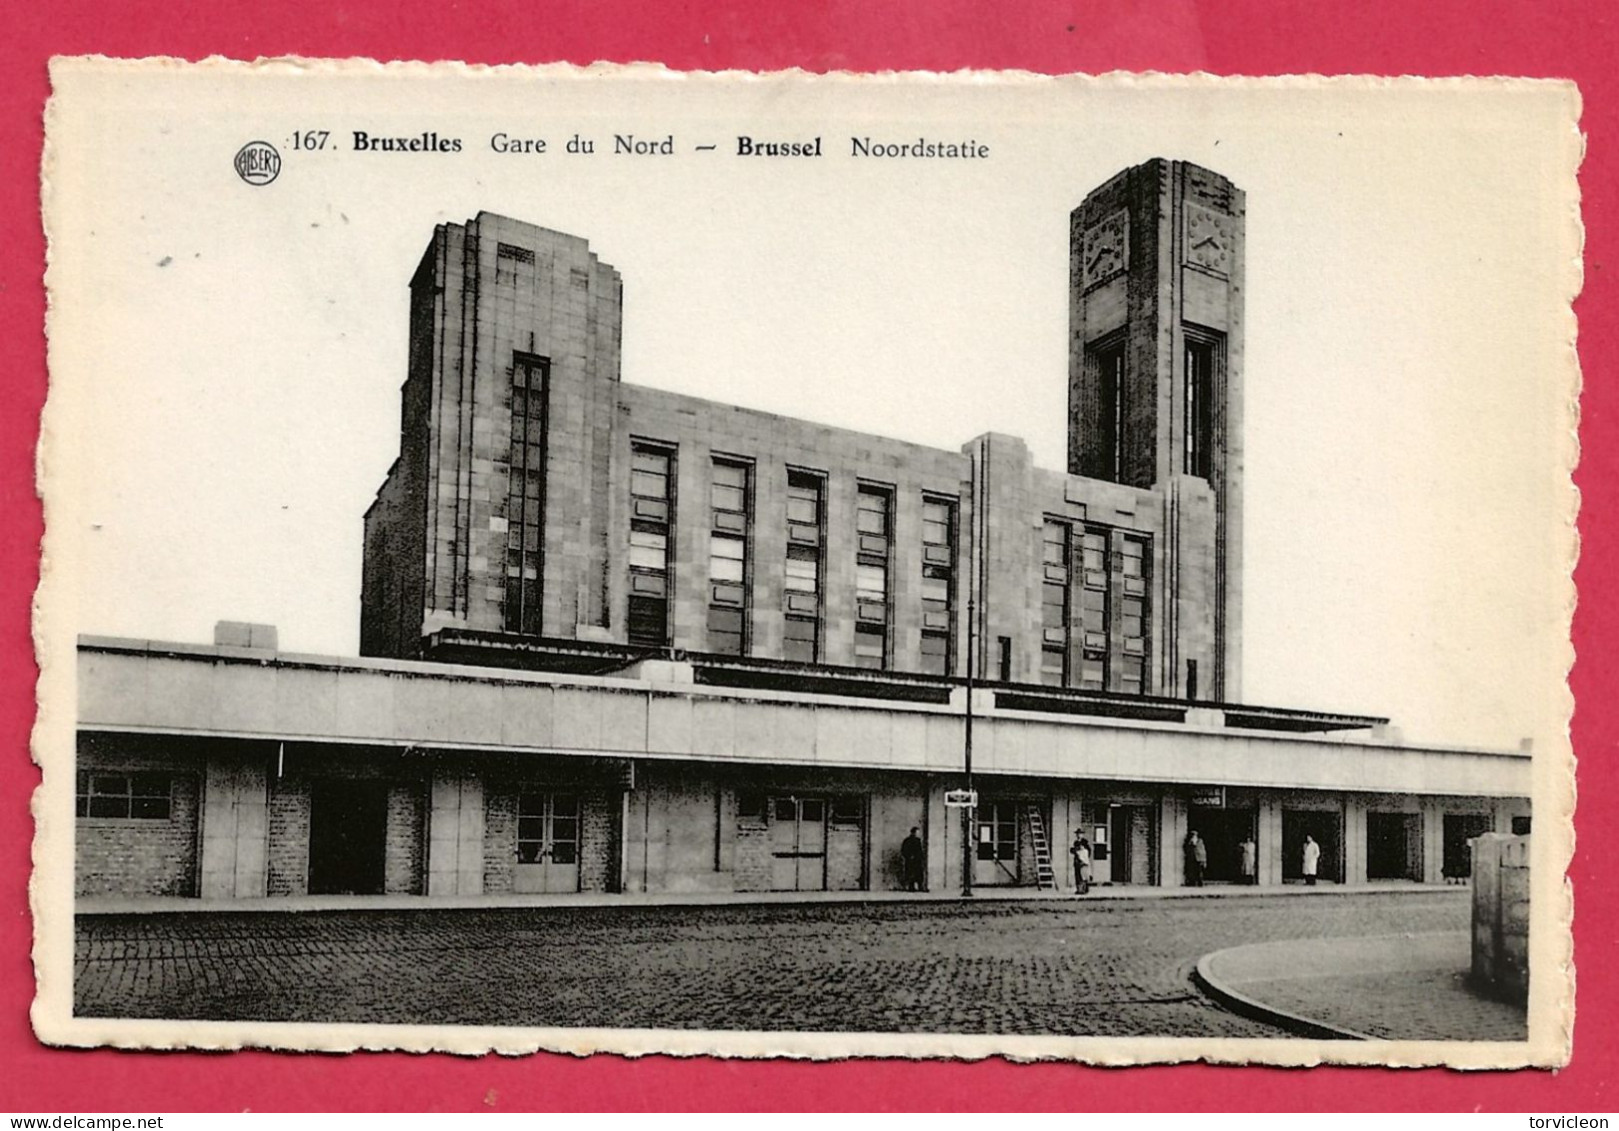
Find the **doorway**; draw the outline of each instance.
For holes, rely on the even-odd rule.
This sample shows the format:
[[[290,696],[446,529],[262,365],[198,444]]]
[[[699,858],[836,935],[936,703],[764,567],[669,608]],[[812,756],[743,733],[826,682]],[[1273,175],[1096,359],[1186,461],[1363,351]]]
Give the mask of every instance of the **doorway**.
[[[1282,814],[1283,881],[1298,881],[1303,879],[1303,855],[1306,836],[1312,837],[1320,847],[1317,874],[1318,880],[1324,882],[1342,882],[1341,813],[1330,810],[1284,810]]]
[[[1019,804],[1002,801],[980,802],[976,810],[974,868],[973,882],[977,886],[1018,885],[1021,881],[1019,850]]]
[[[579,797],[574,794],[531,791],[519,793],[517,824],[517,862],[514,869],[513,886],[517,893],[565,893],[579,891],[580,819]]]
[[[1257,812],[1255,808],[1220,808],[1191,805],[1188,816],[1188,829],[1197,831],[1206,848],[1207,862],[1203,877],[1206,882],[1241,882],[1242,844],[1245,838],[1257,835]]]
[[[772,889],[791,891],[826,890],[827,800],[819,797],[805,798],[790,796],[772,798],[770,810],[770,835],[772,850]]]
[[[1368,880],[1391,879],[1420,881],[1422,877],[1421,814],[1370,811],[1367,815],[1367,848],[1366,871]]]
[[[1494,824],[1492,814],[1467,814],[1447,813],[1443,815],[1442,838],[1442,868],[1445,879],[1457,880],[1470,878],[1472,863],[1472,839],[1493,830]]]
[[[314,780],[311,785],[308,891],[312,894],[380,894],[384,891],[387,808],[387,784],[379,781],[331,778]]]

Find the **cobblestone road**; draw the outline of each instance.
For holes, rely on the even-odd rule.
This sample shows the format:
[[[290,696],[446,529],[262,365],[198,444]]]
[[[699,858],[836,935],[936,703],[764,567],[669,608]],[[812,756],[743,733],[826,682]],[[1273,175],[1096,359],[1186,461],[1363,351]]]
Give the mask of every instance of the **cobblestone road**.
[[[1228,1013],[1199,994],[1189,977],[1197,957],[1219,948],[1272,939],[1463,930],[1469,921],[1465,892],[1284,898],[1003,903],[923,903],[168,914],[79,916],[76,926],[75,1012],[82,1016],[652,1028],[1273,1037],[1281,1031]]]

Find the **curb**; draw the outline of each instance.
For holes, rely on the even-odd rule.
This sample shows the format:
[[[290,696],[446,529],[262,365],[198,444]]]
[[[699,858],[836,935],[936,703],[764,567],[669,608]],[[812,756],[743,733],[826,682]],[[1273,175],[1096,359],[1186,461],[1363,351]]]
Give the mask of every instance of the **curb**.
[[[1363,895],[1451,894],[1467,890],[1431,884],[1406,887],[1339,886],[1313,889],[1237,888],[1227,890],[1200,888],[1149,888],[1138,892],[1112,891],[1080,897],[1066,891],[984,890],[966,898],[957,893],[890,893],[874,898],[870,892],[819,893],[813,898],[753,898],[740,894],[710,895],[690,893],[649,898],[614,896],[528,898],[509,896],[434,897],[427,896],[275,897],[203,901],[192,897],[155,897],[143,899],[109,899],[105,897],[80,897],[74,901],[75,916],[120,916],[149,914],[387,912],[426,910],[463,910],[752,907],[1004,904],[1084,906],[1117,904],[1138,906],[1161,901],[1345,897]]]
[[[1202,956],[1194,967],[1193,980],[1208,996],[1227,1009],[1244,1017],[1277,1026],[1296,1036],[1321,1040],[1375,1040],[1371,1036],[1268,1005],[1228,986],[1215,977],[1210,969],[1212,961],[1220,955],[1239,948],[1229,948]]]

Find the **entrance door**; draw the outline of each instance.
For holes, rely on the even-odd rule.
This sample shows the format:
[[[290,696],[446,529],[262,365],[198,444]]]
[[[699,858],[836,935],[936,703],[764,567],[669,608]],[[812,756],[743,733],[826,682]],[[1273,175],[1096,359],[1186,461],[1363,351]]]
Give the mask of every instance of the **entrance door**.
[[[989,802],[979,804],[976,813],[974,884],[981,886],[1014,885],[1020,884],[1020,865],[1018,849],[1018,805],[1010,802]]]
[[[770,829],[773,857],[772,890],[826,890],[826,801],[822,798],[776,797],[772,799]]]
[[[1303,879],[1303,854],[1306,835],[1312,837],[1320,847],[1317,875],[1321,882],[1341,882],[1341,817],[1337,812],[1328,810],[1287,810],[1283,809],[1283,878],[1288,881]]]
[[[1257,822],[1255,808],[1214,808],[1193,805],[1189,807],[1188,829],[1197,831],[1206,848],[1208,862],[1203,879],[1212,882],[1238,882],[1241,878],[1242,843],[1244,838],[1255,834]]]
[[[579,798],[573,794],[541,792],[525,792],[518,795],[517,858],[513,879],[514,889],[520,893],[565,893],[579,891],[579,855],[580,839]]]
[[[351,779],[317,779],[312,783],[309,846],[309,893],[314,894],[380,894],[384,891],[387,796],[386,782]]]
[[[1366,870],[1368,879],[1397,879],[1420,880],[1422,875],[1421,815],[1416,813],[1372,812],[1367,813],[1367,851]]]
[[[1443,815],[1442,836],[1442,868],[1444,877],[1448,879],[1465,879],[1470,877],[1472,863],[1471,840],[1493,830],[1493,817],[1488,814],[1465,814],[1447,813]]]

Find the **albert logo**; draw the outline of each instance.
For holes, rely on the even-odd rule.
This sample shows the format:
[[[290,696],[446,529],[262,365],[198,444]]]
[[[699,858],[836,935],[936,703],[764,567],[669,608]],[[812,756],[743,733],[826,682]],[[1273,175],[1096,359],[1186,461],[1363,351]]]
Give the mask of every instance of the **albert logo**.
[[[242,147],[235,156],[233,164],[238,175],[246,183],[256,186],[267,185],[277,179],[281,166],[281,156],[274,146],[265,141],[251,141]]]

